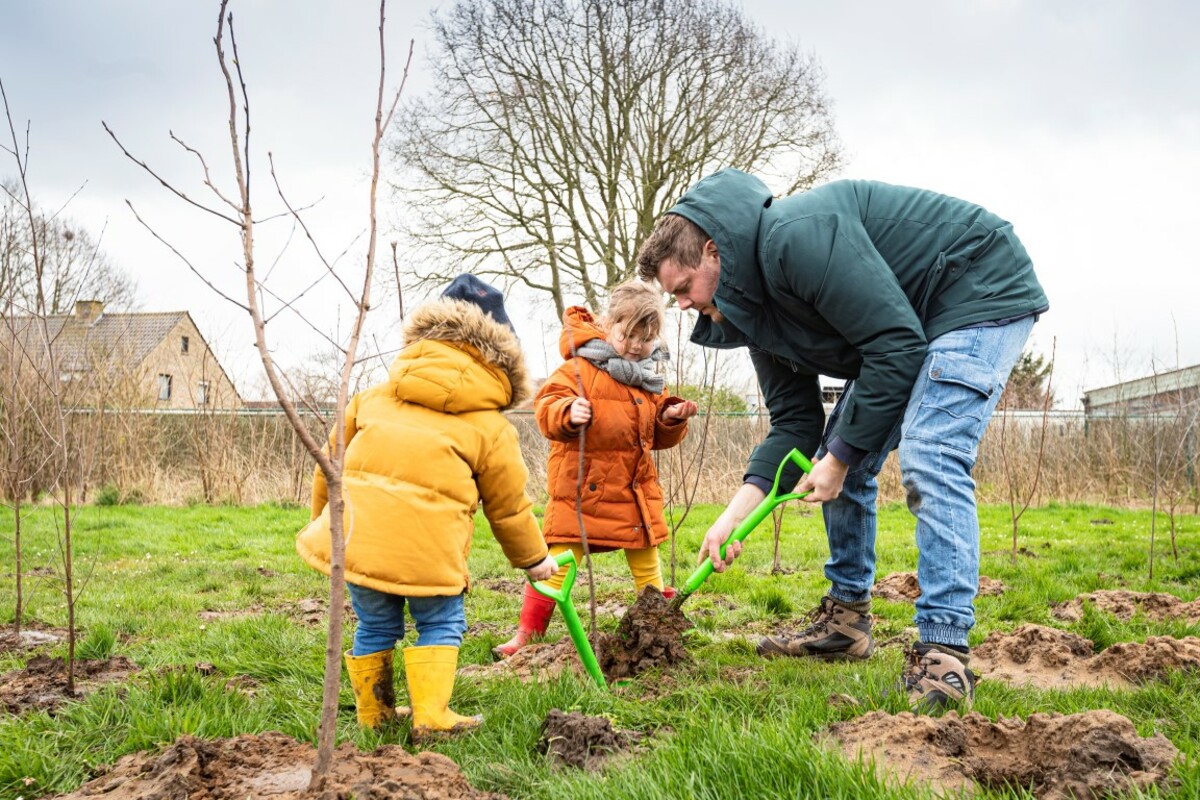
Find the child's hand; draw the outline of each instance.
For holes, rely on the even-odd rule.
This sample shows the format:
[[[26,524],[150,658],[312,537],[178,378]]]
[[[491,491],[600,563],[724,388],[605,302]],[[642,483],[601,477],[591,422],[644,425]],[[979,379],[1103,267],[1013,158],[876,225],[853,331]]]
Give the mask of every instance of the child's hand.
[[[583,426],[590,422],[592,418],[592,406],[589,400],[582,398],[578,398],[571,403],[569,418],[571,425],[578,428]]]
[[[693,401],[685,400],[681,402],[671,405],[664,409],[661,416],[666,420],[685,420],[698,414],[698,405]]]
[[[547,555],[545,559],[537,565],[526,570],[528,576],[535,581],[542,581],[550,578],[558,571],[559,566],[553,556]]]

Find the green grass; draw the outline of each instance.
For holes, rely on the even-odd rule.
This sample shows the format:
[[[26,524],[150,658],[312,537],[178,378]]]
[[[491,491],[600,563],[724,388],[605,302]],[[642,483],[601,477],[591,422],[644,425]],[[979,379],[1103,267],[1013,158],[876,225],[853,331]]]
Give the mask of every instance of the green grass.
[[[646,675],[611,693],[570,676],[533,687],[505,680],[459,680],[453,706],[461,713],[486,713],[486,723],[477,734],[435,746],[462,766],[474,785],[518,798],[914,798],[930,796],[922,787],[897,787],[820,749],[813,736],[829,724],[877,708],[902,711],[899,698],[883,694],[900,670],[900,652],[889,647],[865,664],[843,665],[759,660],[750,641],[723,634],[766,634],[814,605],[826,588],[821,567],[827,551],[820,517],[806,507],[784,515],[783,574],[772,576],[771,524],[764,521],[731,571],[713,577],[687,604],[698,630],[688,644],[695,662],[664,675]],[[276,730],[313,742],[321,689],[325,630],[302,624],[292,612],[299,600],[326,598],[325,578],[302,564],[293,551],[294,532],[308,519],[306,509],[280,508],[96,506],[80,509],[73,531],[77,573],[87,582],[77,607],[80,657],[128,656],[143,669],[130,683],[100,690],[50,713],[0,714],[0,798],[34,797],[74,789],[102,765],[133,751],[160,747],[184,733],[213,737]],[[1068,627],[1050,615],[1051,605],[1102,588],[1170,592],[1187,601],[1200,595],[1200,518],[1179,520],[1179,563],[1171,559],[1162,520],[1153,581],[1146,579],[1149,512],[1085,506],[1054,506],[1027,511],[1020,528],[1023,553],[1013,564],[1007,508],[983,508],[982,573],[1005,582],[1005,595],[979,598],[972,644],[1028,621]],[[978,689],[975,709],[991,718],[1106,708],[1131,718],[1142,735],[1160,731],[1185,753],[1176,785],[1152,797],[1200,797],[1200,675],[1191,674],[1131,691],[1036,691],[985,681]],[[540,724],[551,707],[610,717],[615,725],[651,734],[635,756],[616,760],[601,776],[551,769],[535,749]],[[460,663],[490,663],[490,647],[506,639],[517,617],[521,574],[510,569],[484,527],[476,538],[471,560],[474,581],[511,580],[510,592],[479,587],[467,598],[469,631]],[[28,619],[64,626],[67,610],[53,571],[59,569],[55,519],[48,509],[35,509],[24,521],[27,578]],[[1135,618],[1124,622],[1087,609],[1071,630],[1104,645],[1159,635],[1200,635],[1200,626]],[[916,569],[911,517],[901,505],[881,508],[877,575]],[[633,589],[622,557],[610,553],[596,558],[598,599],[629,604]],[[402,733],[378,734],[356,728],[351,692],[343,677],[338,734],[364,748],[406,740]],[[694,508],[678,544],[677,584],[690,573],[698,542],[719,508]],[[906,635],[912,623],[912,605],[877,601],[877,640]],[[15,604],[12,542],[0,540],[0,622],[11,622]],[[0,672],[22,668],[26,655],[0,654]],[[861,699],[860,708],[829,704],[834,693]],[[575,600],[586,618],[585,581],[581,576]],[[979,795],[990,798],[1026,796],[994,791]],[[550,636],[566,635],[557,616]],[[214,675],[196,669],[201,662],[215,666]],[[669,572],[669,546],[663,546],[664,569]],[[612,629],[616,620],[602,616],[600,626]]]

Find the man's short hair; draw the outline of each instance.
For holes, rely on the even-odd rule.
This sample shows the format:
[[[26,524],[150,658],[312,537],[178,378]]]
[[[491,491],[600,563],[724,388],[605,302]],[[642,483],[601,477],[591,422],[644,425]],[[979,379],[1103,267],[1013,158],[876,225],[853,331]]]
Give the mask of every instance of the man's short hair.
[[[659,266],[666,259],[672,259],[679,267],[694,268],[699,266],[705,244],[710,238],[705,231],[683,216],[667,213],[659,219],[654,229],[639,249],[637,256],[638,276],[644,280],[653,281],[657,279]]]

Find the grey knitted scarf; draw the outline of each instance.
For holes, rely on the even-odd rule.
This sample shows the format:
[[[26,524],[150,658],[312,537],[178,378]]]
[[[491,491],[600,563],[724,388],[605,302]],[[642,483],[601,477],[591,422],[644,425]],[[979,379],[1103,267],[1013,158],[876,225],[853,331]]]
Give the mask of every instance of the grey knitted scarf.
[[[617,355],[615,348],[605,340],[597,338],[587,342],[576,350],[577,355],[586,359],[597,367],[609,373],[614,379],[623,384],[642,388],[654,394],[661,393],[665,385],[665,376],[656,373],[654,363],[660,361],[669,361],[670,355],[662,346],[656,346],[649,356],[636,362],[626,360]]]

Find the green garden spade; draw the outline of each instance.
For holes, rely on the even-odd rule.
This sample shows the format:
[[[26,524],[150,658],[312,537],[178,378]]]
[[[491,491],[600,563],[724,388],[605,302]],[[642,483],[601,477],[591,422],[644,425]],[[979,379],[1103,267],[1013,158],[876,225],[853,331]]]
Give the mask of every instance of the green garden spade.
[[[542,595],[556,601],[568,630],[586,670],[601,688],[607,688],[606,682],[588,638],[585,630],[571,599],[571,591],[575,582],[577,570],[577,563],[573,552],[568,550],[556,556],[556,560],[560,567],[567,566],[568,572],[560,588],[556,590],[542,582],[532,582],[533,588]]]
[[[760,522],[779,504],[806,496],[809,492],[801,493],[790,493],[779,495],[778,491],[783,469],[790,460],[805,472],[811,472],[813,463],[796,449],[792,449],[778,467],[772,489],[754,510],[734,529],[729,538],[720,548],[720,556],[724,558],[729,542],[735,541],[742,542]],[[684,601],[700,587],[714,571],[712,559],[708,558],[692,574],[670,602],[670,608],[679,610]]]

